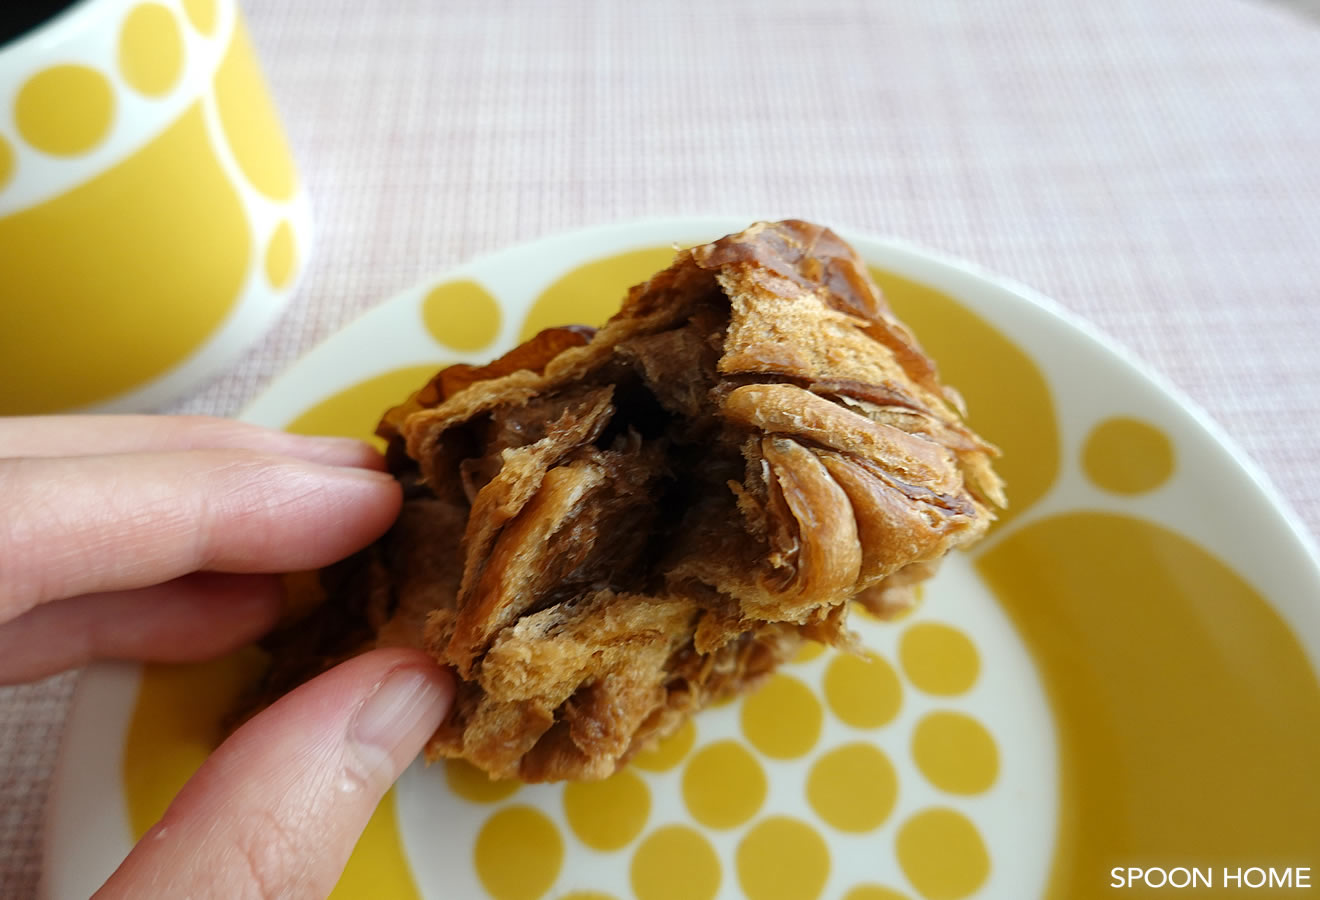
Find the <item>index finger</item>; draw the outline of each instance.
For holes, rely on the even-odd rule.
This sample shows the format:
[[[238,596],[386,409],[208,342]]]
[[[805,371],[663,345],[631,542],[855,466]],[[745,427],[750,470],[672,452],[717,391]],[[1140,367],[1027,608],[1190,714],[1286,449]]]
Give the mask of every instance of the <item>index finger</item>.
[[[8,620],[45,601],[95,592],[143,587],[199,570],[230,572],[283,572],[325,566],[366,545],[390,526],[402,501],[400,487],[388,475],[371,470],[325,466],[233,449],[87,457],[0,460],[0,494],[6,501],[0,512],[0,621]]]
[[[287,433],[231,419],[200,416],[127,415],[56,415],[0,417],[0,458],[74,456],[203,449],[245,449],[330,465],[383,469],[383,459],[377,451],[362,441],[339,437],[312,437]]]

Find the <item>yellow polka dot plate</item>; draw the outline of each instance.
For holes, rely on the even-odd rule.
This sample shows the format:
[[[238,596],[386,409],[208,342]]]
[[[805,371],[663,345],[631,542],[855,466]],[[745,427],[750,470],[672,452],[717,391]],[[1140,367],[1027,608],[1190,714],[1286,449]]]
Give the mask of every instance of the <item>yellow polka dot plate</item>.
[[[1320,572],[1314,547],[1257,472],[1205,417],[1052,302],[973,268],[894,242],[846,235],[866,258],[888,297],[967,399],[972,425],[1000,445],[1013,508],[974,551],[951,558],[908,618],[887,624],[857,616],[866,654],[852,657],[810,645],[760,692],[703,713],[670,739],[604,783],[533,786],[491,782],[463,764],[412,767],[377,813],[337,888],[336,897],[697,900],[1072,898],[1108,896],[1115,866],[1308,866],[1320,874]],[[679,220],[606,227],[555,237],[480,260],[381,305],[300,361],[249,408],[247,419],[304,432],[368,435],[378,415],[444,362],[485,360],[546,325],[603,320],[626,288],[667,263],[673,247],[739,229],[747,220]],[[54,799],[46,868],[51,898],[85,897],[162,810],[211,745],[219,716],[253,667],[241,654],[217,663],[187,667],[95,666],[79,685]]]

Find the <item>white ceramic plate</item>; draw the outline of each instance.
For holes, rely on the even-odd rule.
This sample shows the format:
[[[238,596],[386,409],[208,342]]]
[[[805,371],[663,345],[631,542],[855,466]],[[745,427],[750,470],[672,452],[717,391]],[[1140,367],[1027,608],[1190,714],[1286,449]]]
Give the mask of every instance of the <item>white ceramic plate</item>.
[[[1108,894],[1116,867],[1209,872],[1219,885],[1223,868],[1320,867],[1320,569],[1314,547],[1257,471],[1203,414],[1055,304],[1015,284],[902,243],[844,234],[873,267],[886,295],[968,400],[971,424],[1001,446],[1013,509],[982,544],[946,563],[917,612],[899,623],[858,622],[870,659],[806,653],[761,693],[705,713],[668,745],[600,786],[489,785],[461,766],[413,767],[373,821],[335,896],[540,898],[753,898],[759,900],[1083,896]],[[403,398],[444,361],[485,361],[543,326],[603,320],[628,287],[664,265],[671,249],[745,227],[747,221],[694,219],[602,227],[545,239],[479,260],[382,304],[300,360],[245,412],[248,420],[302,431],[368,434],[381,410]],[[51,809],[46,866],[49,898],[85,897],[101,883],[205,754],[210,731],[245,672],[243,660],[191,667],[94,666],[79,682]]]

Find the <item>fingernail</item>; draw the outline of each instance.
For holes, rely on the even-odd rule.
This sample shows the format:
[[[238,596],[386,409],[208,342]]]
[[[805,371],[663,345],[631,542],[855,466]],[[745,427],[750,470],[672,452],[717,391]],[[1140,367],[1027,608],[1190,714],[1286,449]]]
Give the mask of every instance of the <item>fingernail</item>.
[[[289,435],[301,450],[301,455],[309,461],[330,465],[359,466],[374,458],[378,459],[379,455],[370,445],[357,439],[333,436],[321,436]]]
[[[372,469],[356,468],[332,468],[333,476],[362,481],[374,484],[396,483],[394,478],[390,473]]]
[[[367,772],[371,774],[389,765],[393,776],[391,763],[395,752],[402,742],[423,740],[438,727],[445,713],[445,695],[437,678],[417,669],[405,668],[393,671],[365,701],[354,717],[349,732]],[[406,764],[415,752],[414,748],[399,764]],[[422,729],[424,733],[420,740],[414,732]]]

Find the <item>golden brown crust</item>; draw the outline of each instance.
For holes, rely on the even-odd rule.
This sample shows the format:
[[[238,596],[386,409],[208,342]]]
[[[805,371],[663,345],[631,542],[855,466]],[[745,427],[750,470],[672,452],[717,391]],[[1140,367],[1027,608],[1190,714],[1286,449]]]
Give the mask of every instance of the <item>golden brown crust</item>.
[[[881,612],[898,605],[950,549],[982,535],[1004,493],[989,463],[996,452],[963,424],[957,394],[939,383],[934,365],[891,313],[853,251],[826,228],[792,221],[767,224],[677,254],[673,265],[630,291],[622,309],[598,332],[552,329],[485,367],[450,367],[382,421],[391,468],[406,486],[405,510],[390,535],[342,568],[348,575],[327,583],[328,607],[335,639],[299,640],[297,653],[320,663],[380,642],[420,645],[463,677],[453,713],[428,746],[430,757],[462,756],[494,775],[546,780],[601,778],[696,710],[767,677],[805,637],[848,647],[847,610],[854,597]]]

